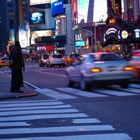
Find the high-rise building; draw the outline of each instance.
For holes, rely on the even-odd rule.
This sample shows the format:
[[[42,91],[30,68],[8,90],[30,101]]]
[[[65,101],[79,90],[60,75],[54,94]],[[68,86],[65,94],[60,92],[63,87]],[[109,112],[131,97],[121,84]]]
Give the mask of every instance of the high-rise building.
[[[28,20],[28,6],[29,0],[0,0],[0,9],[3,9],[1,10],[0,11],[0,50],[2,53],[6,53],[6,48],[9,41],[14,43],[16,39],[19,39],[19,31],[20,25],[22,25],[27,18]]]
[[[16,12],[15,4],[15,0],[6,0],[8,1],[4,0],[5,1],[1,0],[0,1],[0,9],[3,9],[1,10],[0,11],[0,50],[2,53],[6,53],[6,48],[7,44],[10,39],[13,41],[15,38],[14,39],[15,33],[14,31],[16,27],[16,19],[15,12],[16,14],[15,10]]]
[[[88,9],[87,22],[93,22],[94,12],[94,0],[89,0]]]
[[[124,7],[124,11],[123,16],[125,21],[129,21],[133,22],[137,20],[139,18],[140,14],[140,0],[123,0]]]

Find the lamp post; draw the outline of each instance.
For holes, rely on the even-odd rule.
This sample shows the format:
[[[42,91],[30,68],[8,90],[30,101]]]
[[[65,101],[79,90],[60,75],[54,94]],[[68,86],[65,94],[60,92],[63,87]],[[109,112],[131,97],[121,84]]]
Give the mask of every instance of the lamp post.
[[[84,31],[90,34],[91,37],[91,46],[92,46],[91,48],[92,48],[92,52],[94,48],[92,48],[94,46],[94,44],[96,44],[97,40],[96,40],[96,26],[94,26],[94,33],[86,29],[82,28],[78,30]],[[94,44],[93,44],[93,37],[94,37]],[[92,36],[94,36],[92,37]]]

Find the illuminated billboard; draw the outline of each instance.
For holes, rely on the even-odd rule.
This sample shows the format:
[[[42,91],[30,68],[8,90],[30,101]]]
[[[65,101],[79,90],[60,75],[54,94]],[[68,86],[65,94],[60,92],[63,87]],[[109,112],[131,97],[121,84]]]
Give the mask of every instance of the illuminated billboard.
[[[77,11],[78,23],[83,22],[85,23],[89,22],[88,19],[88,15],[93,15],[93,22],[105,21],[107,17],[107,1],[105,0],[77,0],[77,3],[73,0],[73,5],[74,3],[77,4]],[[93,2],[91,6],[91,1]]]
[[[34,5],[45,4],[50,4],[51,2],[51,0],[30,0],[30,5]]]
[[[77,0],[73,0],[71,1],[72,5],[72,17],[73,23],[75,26],[78,22],[77,11]]]
[[[31,44],[35,44],[35,39],[39,37],[43,37],[52,36],[52,30],[41,30],[37,31],[32,31],[31,34]]]
[[[25,47],[29,46],[30,42],[29,37],[30,39],[30,29],[29,24],[30,23],[27,22],[23,23],[21,26],[20,24],[19,31],[19,40],[22,48],[27,48]]]
[[[108,11],[113,13],[109,13],[110,14],[114,13],[116,15],[120,17],[121,19],[122,15],[122,7],[123,1],[119,0],[109,0],[108,3]],[[123,10],[124,10],[124,9],[123,8]]]
[[[29,20],[31,25],[32,24],[45,24],[45,12],[43,11],[37,11],[39,12],[34,12],[30,13]]]
[[[52,16],[54,16],[64,14],[65,11],[63,6],[64,4],[64,0],[51,0],[51,10]]]

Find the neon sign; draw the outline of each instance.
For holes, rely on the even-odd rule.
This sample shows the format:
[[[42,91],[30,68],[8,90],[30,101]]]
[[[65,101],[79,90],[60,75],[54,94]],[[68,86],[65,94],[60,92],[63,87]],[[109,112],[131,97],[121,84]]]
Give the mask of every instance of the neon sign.
[[[140,29],[136,29],[134,30],[135,38],[140,38]]]
[[[128,37],[128,32],[125,30],[123,30],[121,34],[122,38],[125,39]]]

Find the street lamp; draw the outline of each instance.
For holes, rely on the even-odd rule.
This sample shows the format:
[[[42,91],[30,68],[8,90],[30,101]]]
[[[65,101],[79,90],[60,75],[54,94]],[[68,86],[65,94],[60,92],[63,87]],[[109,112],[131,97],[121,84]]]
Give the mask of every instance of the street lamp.
[[[96,28],[94,26],[94,33],[86,29],[83,29],[83,28],[79,30],[85,31],[89,33],[94,36],[94,40],[96,45]]]
[[[79,30],[84,31],[90,34],[91,37],[91,45],[90,48],[92,49],[92,52],[94,48],[93,48],[94,44],[96,44],[97,40],[96,40],[96,27],[94,22],[94,33],[92,31],[89,31],[90,30],[84,29],[84,28],[79,28]],[[93,37],[94,37],[94,44],[93,44]],[[92,36],[94,36],[92,37]]]

